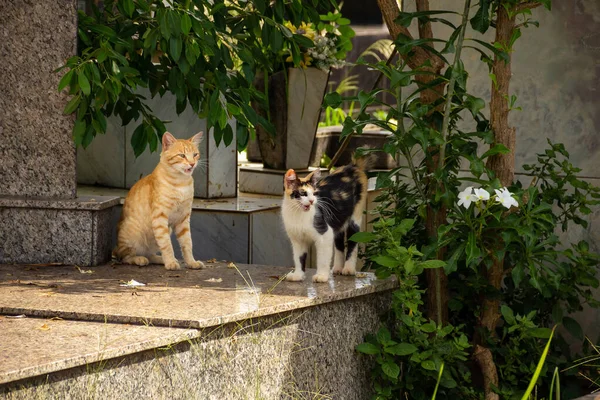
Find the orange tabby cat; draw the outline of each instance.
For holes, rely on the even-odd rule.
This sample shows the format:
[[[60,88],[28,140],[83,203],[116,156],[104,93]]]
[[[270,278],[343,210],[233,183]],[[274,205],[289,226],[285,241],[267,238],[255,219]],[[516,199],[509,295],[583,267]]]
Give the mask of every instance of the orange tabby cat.
[[[174,229],[183,254],[184,260],[188,267],[196,269],[205,267],[203,263],[194,259],[192,249],[192,242],[190,228],[190,217],[194,191],[193,179],[192,175],[199,159],[198,145],[202,137],[202,131],[187,140],[179,140],[166,131],[162,138],[162,150],[159,163],[152,173],[138,181],[131,189],[126,197],[118,227],[118,242],[113,254],[124,263],[143,266],[149,263],[164,264],[166,269],[173,270],[181,268],[175,257],[170,237],[171,229]],[[156,255],[160,251],[161,255]]]

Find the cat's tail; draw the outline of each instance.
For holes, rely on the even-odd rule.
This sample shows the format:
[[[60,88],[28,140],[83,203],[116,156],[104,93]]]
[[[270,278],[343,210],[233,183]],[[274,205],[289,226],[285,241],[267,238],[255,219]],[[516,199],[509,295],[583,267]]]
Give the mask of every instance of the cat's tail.
[[[365,152],[364,150],[371,150],[375,148],[366,146],[361,148],[363,151],[359,152],[358,151],[354,153],[352,158],[352,162],[356,167],[365,172],[369,171],[375,165],[376,161],[376,156],[373,152],[369,151]]]

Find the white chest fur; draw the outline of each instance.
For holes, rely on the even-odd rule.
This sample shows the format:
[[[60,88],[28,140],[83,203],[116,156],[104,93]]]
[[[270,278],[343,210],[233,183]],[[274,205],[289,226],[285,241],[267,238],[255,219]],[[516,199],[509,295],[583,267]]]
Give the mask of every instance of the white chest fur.
[[[311,207],[308,211],[304,211],[294,206],[291,199],[284,199],[282,206],[282,217],[286,231],[291,240],[306,241],[311,241],[315,239],[315,235],[318,234],[314,226],[315,207]]]

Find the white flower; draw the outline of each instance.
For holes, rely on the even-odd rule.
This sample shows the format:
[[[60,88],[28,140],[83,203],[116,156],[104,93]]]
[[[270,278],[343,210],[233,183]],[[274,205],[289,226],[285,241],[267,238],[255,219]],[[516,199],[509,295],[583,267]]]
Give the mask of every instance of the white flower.
[[[477,199],[478,200],[482,200],[486,201],[489,200],[490,197],[489,192],[485,191],[487,190],[480,188],[474,190],[475,196]]]
[[[469,208],[472,202],[476,202],[477,198],[473,195],[473,191],[472,187],[468,187],[457,195],[459,199],[458,204],[459,206],[464,205],[465,208]]]
[[[518,202],[513,198],[511,193],[510,193],[506,187],[503,188],[499,190],[495,190],[498,202],[500,202],[505,208],[510,209],[512,205],[513,206],[518,207]]]

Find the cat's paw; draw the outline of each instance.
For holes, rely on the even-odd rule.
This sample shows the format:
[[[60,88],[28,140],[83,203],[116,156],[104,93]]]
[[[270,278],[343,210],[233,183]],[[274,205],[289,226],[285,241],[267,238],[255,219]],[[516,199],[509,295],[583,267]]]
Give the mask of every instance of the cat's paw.
[[[286,275],[285,279],[288,281],[296,282],[297,281],[303,281],[305,277],[305,273],[301,271],[297,273],[295,272],[291,272]]]
[[[200,269],[205,268],[205,265],[201,261],[193,260],[190,262],[186,262],[187,267],[191,269]]]
[[[339,266],[335,266],[337,267],[334,267],[332,271],[334,275],[337,275],[342,274],[343,268],[344,267]]]
[[[145,266],[149,264],[149,259],[143,256],[135,256],[131,258],[130,263],[136,265],[141,266]]]
[[[173,261],[166,262],[165,265],[165,269],[170,270],[178,270],[182,268],[177,260],[171,260]]]
[[[355,267],[352,267],[346,266],[342,269],[341,274],[344,275],[349,276],[353,276],[356,274],[356,270]]]
[[[315,282],[320,283],[324,283],[329,281],[329,275],[327,274],[315,274],[312,279],[314,283]]]

